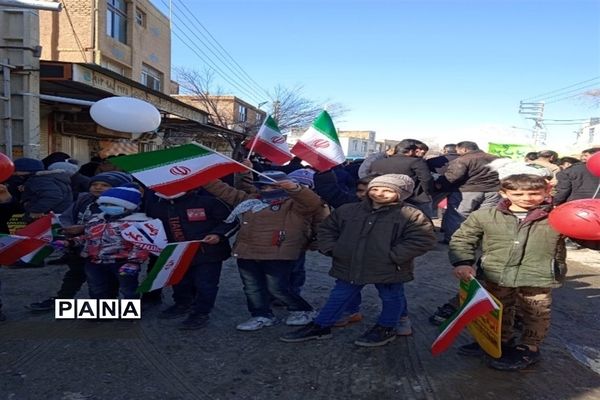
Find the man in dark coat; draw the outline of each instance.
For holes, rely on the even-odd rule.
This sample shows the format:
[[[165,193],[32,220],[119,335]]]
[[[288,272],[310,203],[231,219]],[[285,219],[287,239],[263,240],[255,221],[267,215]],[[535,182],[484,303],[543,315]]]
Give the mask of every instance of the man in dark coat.
[[[556,176],[558,182],[556,186],[556,193],[553,200],[554,205],[558,205],[569,201],[581,199],[592,198],[600,182],[600,178],[594,175],[587,169],[586,164],[587,158],[600,150],[600,148],[592,148],[582,151],[582,159],[584,162],[575,164],[564,170],[557,173]]]

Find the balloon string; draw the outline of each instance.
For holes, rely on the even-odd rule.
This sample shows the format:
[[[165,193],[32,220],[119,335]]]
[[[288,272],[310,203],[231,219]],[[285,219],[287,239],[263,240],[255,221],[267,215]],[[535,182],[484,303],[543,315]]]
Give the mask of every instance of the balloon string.
[[[600,190],[600,182],[592,198],[594,198],[595,199],[598,194]]]

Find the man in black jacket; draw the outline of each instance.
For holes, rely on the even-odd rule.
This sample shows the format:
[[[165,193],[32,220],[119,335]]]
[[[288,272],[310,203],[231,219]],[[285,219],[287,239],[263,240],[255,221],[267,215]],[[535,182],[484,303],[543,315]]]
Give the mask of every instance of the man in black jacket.
[[[553,204],[558,205],[573,200],[592,198],[600,182],[600,178],[592,174],[587,168],[585,162],[590,155],[597,153],[600,149],[599,147],[583,150],[581,159],[584,162],[575,164],[564,170],[557,173],[556,176],[558,182],[556,186],[556,193],[553,199]]]
[[[436,179],[444,174],[448,168],[449,163],[460,156],[456,152],[456,144],[447,144],[443,147],[441,155],[425,160],[432,174]],[[440,185],[441,187],[435,188],[432,194],[432,203],[433,217],[437,217],[437,211],[438,205],[443,199],[447,198],[452,190],[452,187],[444,187]]]
[[[202,327],[208,322],[209,314],[213,307],[216,299],[222,264],[231,254],[229,239],[237,230],[238,222],[228,223],[223,222],[229,215],[231,210],[225,203],[214,197],[202,195],[195,192],[187,192],[168,198],[157,194],[160,200],[151,202],[147,205],[146,214],[151,217],[160,219],[163,223],[169,242],[180,242],[194,240],[201,240],[202,244],[181,282],[173,287],[173,299],[175,304],[162,312],[158,318],[171,319],[186,315],[188,317],[180,324],[180,329],[197,329]]]
[[[374,174],[401,174],[409,176],[415,183],[413,194],[406,202],[420,209],[428,216],[432,216],[431,205],[431,195],[433,180],[426,162],[421,158],[417,156],[419,148],[416,140],[409,139],[405,139],[396,144],[396,155],[373,162],[370,171]]]

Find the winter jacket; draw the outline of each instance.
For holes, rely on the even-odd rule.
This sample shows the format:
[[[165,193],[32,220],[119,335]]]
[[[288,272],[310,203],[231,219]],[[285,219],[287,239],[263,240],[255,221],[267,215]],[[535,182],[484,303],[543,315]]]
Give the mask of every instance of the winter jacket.
[[[494,192],[500,190],[500,185],[498,173],[488,168],[488,164],[499,157],[484,152],[480,150],[476,150],[462,155],[449,163],[446,171],[441,179],[442,186],[450,184],[454,187],[458,187],[458,191],[463,192]]]
[[[222,261],[230,257],[231,249],[228,239],[236,232],[238,225],[237,221],[229,224],[222,222],[229,216],[231,209],[222,201],[213,197],[203,196],[192,192],[173,200],[160,199],[149,204],[146,212],[149,217],[159,219],[163,222],[169,242],[178,242],[203,239],[206,235],[215,234],[221,238],[220,242],[214,245],[203,244],[191,263],[195,264]]]
[[[353,284],[396,283],[409,281],[413,279],[414,258],[423,254],[434,247],[437,242],[431,221],[419,210],[409,205],[397,204],[374,209],[369,198],[359,203],[346,204],[334,210],[331,215],[320,226],[318,233],[319,250],[323,253],[333,257],[332,267],[329,273],[334,277]]]
[[[80,173],[76,173],[70,177],[72,193],[73,193],[73,199],[76,201],[80,193],[85,193],[89,191],[90,183],[90,178]]]
[[[93,216],[101,213],[101,211],[97,203],[96,204],[97,197],[90,193],[80,193],[76,201],[69,206],[65,211],[60,214],[59,221],[62,227],[67,227],[75,225],[85,225]]]
[[[296,191],[288,192],[290,198],[279,204],[271,206],[255,213],[251,211],[246,212],[241,215],[240,228],[233,250],[234,256],[242,259],[263,260],[297,260],[310,241],[311,231],[310,227],[312,219],[322,205],[321,199],[309,189],[303,187]],[[203,186],[207,191],[234,207],[246,200],[259,198],[256,194],[250,194],[232,187],[218,180]]]
[[[433,180],[426,162],[422,158],[405,156],[407,155],[398,154],[397,155],[373,162],[371,169],[371,173],[386,174],[402,174],[407,175],[413,179],[415,183],[415,187],[412,196],[406,200],[409,203],[417,204],[430,202],[431,198],[430,194],[432,191]]]
[[[459,157],[459,155],[455,153],[449,153],[447,154],[443,154],[439,156],[430,158],[426,160],[429,169],[432,173],[436,173],[442,176],[446,171],[450,162],[455,159]]]
[[[149,256],[149,251],[140,248],[122,238],[121,232],[133,223],[147,221],[151,219],[143,213],[134,213],[117,219],[103,214],[96,215],[86,224],[84,235],[71,239],[74,245],[84,246],[80,256],[84,257],[88,257],[92,263],[101,264],[119,262],[130,262],[140,264],[147,260]]]
[[[525,219],[521,221],[508,209],[510,202],[503,199],[496,208],[487,208],[474,211],[453,235],[449,245],[449,259],[454,266],[475,264],[477,248],[482,245],[481,265],[485,279],[505,287],[557,287],[566,273],[566,255],[563,237],[549,226],[547,217],[551,206],[545,205],[530,211]]]
[[[41,213],[45,214],[51,211],[58,214],[66,210],[73,201],[72,194],[70,177],[61,170],[55,170],[51,171],[41,171],[37,172],[28,178],[24,185],[24,190],[21,196],[21,202],[26,213],[25,218],[32,213]]]
[[[359,168],[358,173],[358,178],[363,178],[367,176],[372,174],[372,166],[375,161],[381,160],[387,158],[386,152],[379,152],[370,155],[363,161]]]
[[[354,192],[348,192],[343,190],[338,184],[336,175],[330,169],[329,171],[316,173],[313,177],[314,185],[314,190],[329,206],[336,208],[344,204],[361,201]]]
[[[562,171],[557,173],[556,177],[558,182],[555,188],[556,192],[553,200],[554,204],[561,204],[568,201],[580,199],[592,198],[600,182],[600,177],[595,176],[589,171],[584,163],[578,163]]]

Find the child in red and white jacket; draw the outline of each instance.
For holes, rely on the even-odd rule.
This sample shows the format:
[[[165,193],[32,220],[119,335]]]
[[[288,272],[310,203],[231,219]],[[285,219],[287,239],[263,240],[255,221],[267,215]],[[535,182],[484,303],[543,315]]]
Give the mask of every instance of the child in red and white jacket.
[[[68,240],[69,245],[78,244],[83,246],[81,256],[87,258],[85,269],[91,297],[99,299],[117,297],[113,290],[117,281],[122,299],[131,299],[140,297],[136,292],[140,267],[149,257],[149,251],[143,249],[124,239],[121,235],[124,229],[136,223],[151,220],[143,213],[136,212],[141,202],[141,192],[134,187],[122,186],[107,190],[96,200],[102,213],[92,217],[86,225],[84,235]]]

